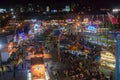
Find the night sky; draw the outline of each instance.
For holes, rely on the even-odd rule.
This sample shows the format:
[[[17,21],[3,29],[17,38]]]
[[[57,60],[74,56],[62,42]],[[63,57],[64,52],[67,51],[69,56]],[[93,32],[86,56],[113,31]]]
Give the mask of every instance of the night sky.
[[[39,4],[39,3],[44,5],[48,5],[57,6],[55,5],[60,6],[62,6],[64,4],[69,4],[74,3],[79,4],[83,5],[81,4],[87,5],[91,5],[95,7],[97,6],[100,7],[104,6],[108,7],[112,6],[116,6],[120,5],[120,0],[0,0],[0,7],[10,6],[19,5],[19,4],[24,5],[27,3],[32,3]]]

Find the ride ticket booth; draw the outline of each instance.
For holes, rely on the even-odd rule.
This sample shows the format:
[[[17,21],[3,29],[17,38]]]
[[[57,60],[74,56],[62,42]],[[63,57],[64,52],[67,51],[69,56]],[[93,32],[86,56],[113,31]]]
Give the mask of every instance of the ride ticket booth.
[[[31,61],[31,68],[32,76],[32,80],[46,80],[45,77],[45,70],[46,72],[44,62],[42,57],[35,57],[37,58],[32,58]]]

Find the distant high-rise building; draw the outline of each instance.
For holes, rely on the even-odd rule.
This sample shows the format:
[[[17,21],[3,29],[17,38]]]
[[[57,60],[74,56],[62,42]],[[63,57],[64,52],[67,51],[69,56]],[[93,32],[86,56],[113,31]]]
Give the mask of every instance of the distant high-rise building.
[[[46,12],[49,12],[50,11],[50,7],[48,5],[46,8]]]
[[[32,3],[29,3],[28,6],[28,12],[34,12],[34,9]]]
[[[62,10],[62,12],[70,12],[71,11],[70,6],[66,5]]]
[[[25,8],[25,6],[20,5],[16,5],[18,6],[15,6],[14,11],[16,14],[23,13],[26,11]]]
[[[40,6],[38,5],[36,5],[34,10],[35,10],[36,13],[39,13],[40,11]]]
[[[6,9],[2,9],[4,8],[0,9],[0,13],[4,13],[7,12]]]
[[[24,11],[24,10],[21,6],[20,11],[22,14]]]
[[[65,8],[66,12],[70,12],[70,6],[66,5]]]

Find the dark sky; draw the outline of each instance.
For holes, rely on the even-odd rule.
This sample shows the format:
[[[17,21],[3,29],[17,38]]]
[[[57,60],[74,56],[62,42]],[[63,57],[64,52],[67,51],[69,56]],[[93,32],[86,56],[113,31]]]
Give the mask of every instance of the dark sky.
[[[64,4],[69,4],[73,2],[75,0],[0,0],[0,7],[3,6],[4,7],[8,6],[12,6],[21,4],[22,5],[26,5],[28,3],[32,3],[46,5],[58,6],[62,6]]]
[[[31,3],[49,3],[47,4],[53,3],[57,3],[61,2],[62,3],[67,2],[71,2],[71,0],[0,0],[0,4],[11,4],[9,5],[14,4],[18,4]],[[74,0],[72,0],[72,1],[73,1]]]
[[[35,3],[39,4],[40,3],[44,5],[44,4],[46,5],[50,5],[57,6],[55,5],[61,6],[62,4],[66,4],[75,3],[88,5],[89,4],[95,7],[97,6],[101,6],[99,7],[104,6],[109,6],[107,7],[112,6],[116,6],[120,5],[120,0],[0,0],[0,8],[2,6],[6,7],[4,6],[12,6],[20,4],[25,5],[27,4],[25,3]]]

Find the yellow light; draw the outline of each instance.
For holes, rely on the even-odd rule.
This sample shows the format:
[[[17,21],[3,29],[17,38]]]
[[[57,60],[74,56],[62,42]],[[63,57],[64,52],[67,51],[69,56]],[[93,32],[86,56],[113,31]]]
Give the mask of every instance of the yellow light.
[[[45,66],[42,64],[35,64],[37,65],[32,65],[31,69],[33,77],[36,78],[45,78]]]
[[[80,26],[80,23],[78,22],[76,22],[76,26]]]
[[[5,32],[4,28],[2,31],[3,32]]]
[[[7,17],[3,16],[1,17],[4,19]]]
[[[7,18],[9,15],[6,15]]]
[[[21,26],[20,22],[19,24],[18,22],[18,27]]]

